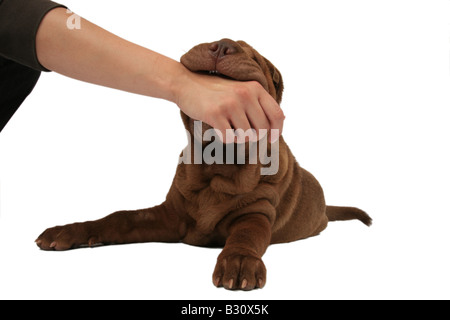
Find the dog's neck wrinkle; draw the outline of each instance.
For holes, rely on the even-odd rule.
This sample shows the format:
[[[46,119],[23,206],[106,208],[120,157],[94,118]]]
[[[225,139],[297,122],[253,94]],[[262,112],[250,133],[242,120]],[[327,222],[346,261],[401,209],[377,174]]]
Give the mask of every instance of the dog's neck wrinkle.
[[[215,174],[210,181],[210,186],[213,191],[220,193],[224,193],[230,195],[242,195],[253,191],[257,187],[259,183],[261,178],[260,171],[260,167],[257,165],[252,165],[248,164],[239,166],[234,164],[234,167],[238,167],[236,171],[232,174],[223,175],[222,172]],[[217,165],[218,168],[221,165]]]
[[[261,180],[260,170],[260,166],[256,165],[222,165],[214,164],[210,165],[204,164],[182,164],[178,174],[179,178],[177,184],[179,190],[188,200],[192,200],[200,192],[206,189],[210,189],[215,192],[230,195],[237,195],[249,193],[255,189]]]

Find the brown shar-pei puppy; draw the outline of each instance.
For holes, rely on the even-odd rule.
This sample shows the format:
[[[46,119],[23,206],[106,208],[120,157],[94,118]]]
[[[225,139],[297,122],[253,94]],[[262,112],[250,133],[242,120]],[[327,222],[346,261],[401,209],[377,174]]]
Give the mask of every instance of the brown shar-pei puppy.
[[[261,175],[262,163],[254,164],[179,164],[173,183],[163,204],[149,209],[116,212],[100,220],[55,227],[48,229],[39,236],[35,243],[43,250],[65,250],[88,246],[148,242],[182,242],[196,246],[225,247],[218,258],[213,275],[214,285],[232,289],[250,290],[263,287],[266,282],[266,269],[261,258],[270,244],[290,242],[315,236],[325,229],[328,221],[358,219],[369,226],[372,219],[364,212],[356,208],[326,206],[321,186],[311,174],[299,166],[282,136],[279,141],[279,166],[276,175]],[[198,45],[181,58],[181,62],[191,71],[206,73],[242,81],[257,81],[280,103],[282,98],[283,84],[281,74],[271,63],[245,42],[225,39],[218,42]],[[193,120],[182,113],[184,125],[193,137]],[[186,150],[195,148],[190,144]]]

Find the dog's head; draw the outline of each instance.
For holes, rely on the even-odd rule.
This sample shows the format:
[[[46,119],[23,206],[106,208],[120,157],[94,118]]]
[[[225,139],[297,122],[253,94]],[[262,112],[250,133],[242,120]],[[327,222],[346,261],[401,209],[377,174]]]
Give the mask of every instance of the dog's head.
[[[281,103],[284,86],[281,74],[275,66],[244,41],[233,41],[229,39],[223,39],[219,41],[197,45],[181,57],[181,63],[192,72],[208,74],[212,76],[218,76],[239,81],[257,81],[265,88],[278,103]],[[192,131],[193,127],[193,120],[182,112],[182,118],[187,130]],[[203,124],[203,130],[210,128],[207,124]]]
[[[257,81],[267,90],[278,103],[282,101],[283,83],[281,74],[275,66],[244,41],[234,41],[227,39],[223,39],[217,42],[200,44],[181,57],[181,63],[188,69],[193,72],[204,73],[240,81]]]

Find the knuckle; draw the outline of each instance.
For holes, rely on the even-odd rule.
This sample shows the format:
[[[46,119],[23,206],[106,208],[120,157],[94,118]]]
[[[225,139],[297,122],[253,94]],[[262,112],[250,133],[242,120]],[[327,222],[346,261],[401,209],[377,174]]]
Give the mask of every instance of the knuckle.
[[[261,84],[257,81],[252,81],[248,82],[249,87],[256,90],[260,90],[260,89],[264,90],[264,89]]]
[[[246,85],[240,85],[235,87],[235,94],[241,99],[245,100],[249,100],[251,97],[251,90],[248,84]]]
[[[280,107],[278,107],[274,114],[274,119],[279,120],[285,120],[285,115],[283,111]]]

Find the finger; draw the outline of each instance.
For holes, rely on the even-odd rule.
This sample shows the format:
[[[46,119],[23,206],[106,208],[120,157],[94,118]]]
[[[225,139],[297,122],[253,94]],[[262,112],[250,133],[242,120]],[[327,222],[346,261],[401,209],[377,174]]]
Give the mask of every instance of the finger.
[[[223,118],[211,124],[213,127],[220,140],[224,143],[228,144],[229,143],[234,143],[235,139],[234,131],[231,126],[230,122],[228,121],[224,118]]]
[[[260,96],[259,101],[262,108],[266,116],[270,123],[271,135],[271,141],[272,143],[276,141],[282,133],[284,124],[285,116],[281,108],[277,102],[265,91],[264,94]]]
[[[259,103],[255,106],[257,107],[252,107],[247,110],[246,111],[247,117],[250,123],[252,128],[256,130],[256,141],[261,139],[264,138],[271,127],[269,121],[264,112],[262,108],[259,104]]]
[[[240,110],[232,114],[231,118],[231,122],[235,130],[235,134],[237,138],[237,143],[244,143],[247,141],[251,140],[251,141],[255,140],[255,135],[253,131],[246,113],[242,110]]]

